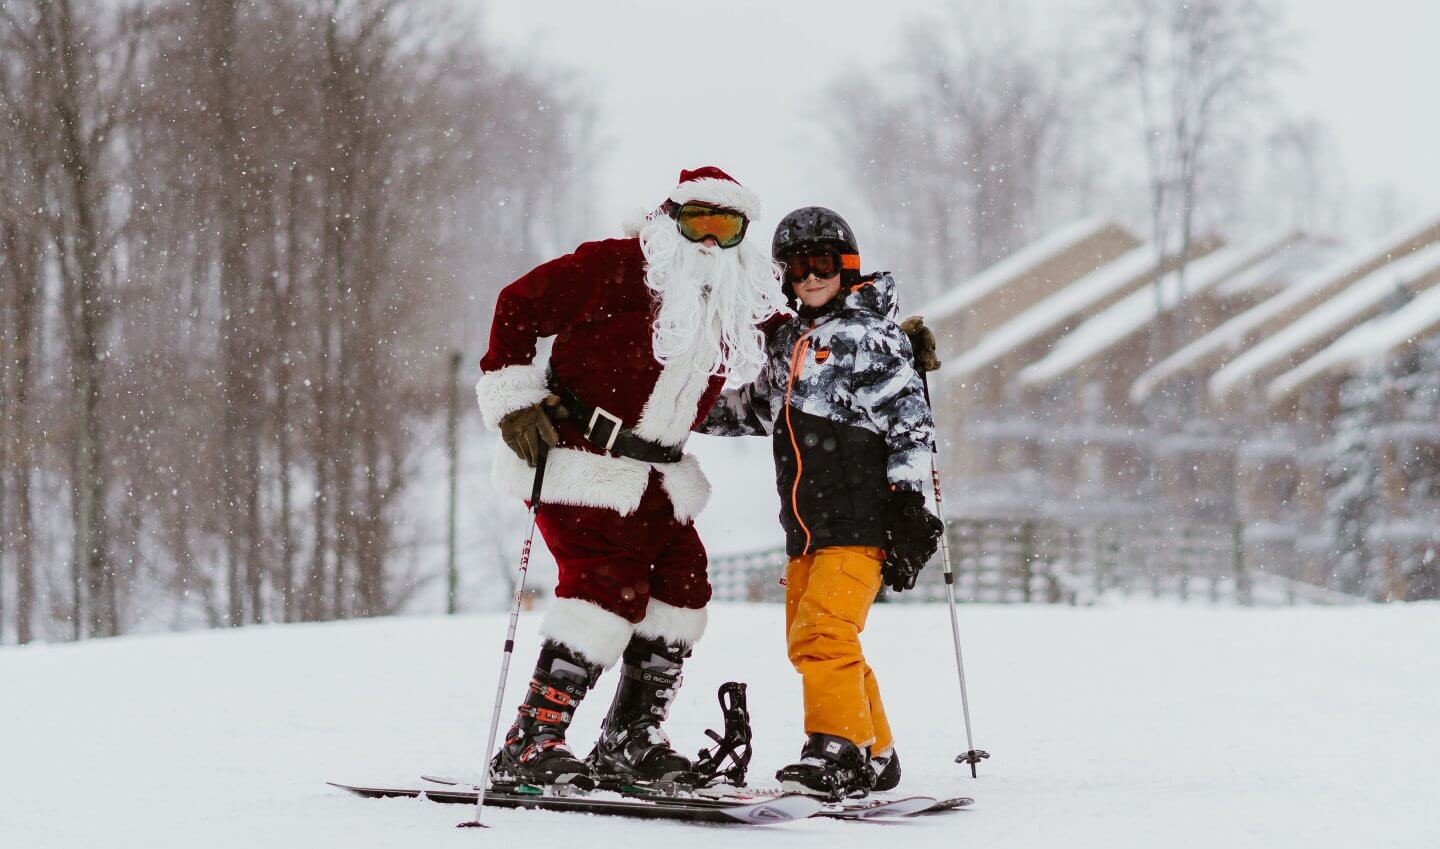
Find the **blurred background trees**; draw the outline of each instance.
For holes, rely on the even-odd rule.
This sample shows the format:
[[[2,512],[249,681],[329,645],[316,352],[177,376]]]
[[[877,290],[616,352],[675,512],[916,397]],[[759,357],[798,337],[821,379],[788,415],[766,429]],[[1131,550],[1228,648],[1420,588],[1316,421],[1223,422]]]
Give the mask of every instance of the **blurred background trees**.
[[[378,615],[395,609],[413,589],[396,504],[415,478],[418,448],[431,440],[446,398],[449,353],[483,326],[495,286],[517,275],[579,218],[571,174],[586,146],[585,114],[555,79],[508,63],[456,24],[454,8],[376,0],[209,0],[120,4],[80,0],[14,0],[0,7],[0,394],[4,399],[0,495],[0,580],[0,630],[24,641],[118,634],[144,621],[221,625]]]

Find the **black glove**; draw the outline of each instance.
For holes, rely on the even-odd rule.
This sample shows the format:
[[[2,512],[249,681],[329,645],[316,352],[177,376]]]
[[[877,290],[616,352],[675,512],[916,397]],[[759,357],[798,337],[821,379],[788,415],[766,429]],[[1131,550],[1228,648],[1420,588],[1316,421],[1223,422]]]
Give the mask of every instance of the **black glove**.
[[[927,509],[924,494],[903,489],[892,494],[890,504],[889,545],[882,569],[882,581],[895,593],[914,588],[920,570],[935,552],[941,535],[944,531],[943,523]]]

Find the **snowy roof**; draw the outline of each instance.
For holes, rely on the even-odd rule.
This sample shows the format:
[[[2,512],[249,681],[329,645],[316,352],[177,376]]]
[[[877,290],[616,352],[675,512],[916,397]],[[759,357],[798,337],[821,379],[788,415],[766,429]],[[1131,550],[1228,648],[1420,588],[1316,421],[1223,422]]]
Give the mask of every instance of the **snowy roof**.
[[[1215,286],[1212,291],[1214,296],[1221,299],[1258,295],[1269,297],[1308,271],[1331,264],[1344,248],[1333,242],[1306,236],[1289,243],[1280,251],[1246,268]]]
[[[1270,402],[1279,402],[1301,389],[1312,380],[1326,373],[1341,372],[1385,358],[1397,350],[1440,329],[1440,285],[1426,290],[1394,312],[1374,318],[1354,328],[1312,357],[1272,381],[1266,391]]]
[[[1236,389],[1248,383],[1259,373],[1296,356],[1309,347],[1331,341],[1335,335],[1363,320],[1400,289],[1413,287],[1426,288],[1440,279],[1440,243],[1434,243],[1372,272],[1325,301],[1277,333],[1257,343],[1220,369],[1210,378],[1209,387],[1212,398],[1219,401]]]
[[[1196,367],[1212,358],[1241,348],[1268,324],[1310,300],[1325,296],[1331,290],[1352,281],[1381,263],[1410,251],[1404,249],[1413,241],[1430,236],[1431,240],[1440,237],[1440,218],[1432,217],[1419,224],[1410,224],[1343,255],[1302,278],[1279,293],[1224,323],[1170,355],[1140,376],[1131,387],[1130,398],[1135,404],[1144,401],[1157,386],[1173,376]]]
[[[1095,217],[1079,220],[1058,229],[1035,241],[956,286],[929,303],[919,312],[932,322],[947,317],[968,307],[1006,284],[1031,272],[1044,263],[1113,226],[1110,222]]]
[[[1061,289],[988,333],[972,348],[940,372],[947,377],[968,375],[988,365],[1109,296],[1123,292],[1130,286],[1153,276],[1165,259],[1161,250],[1152,245],[1144,245],[1127,253]]]
[[[1020,371],[1019,380],[1022,384],[1043,384],[1059,377],[1132,336],[1151,323],[1162,310],[1157,307],[1155,288],[1159,288],[1164,312],[1174,309],[1179,296],[1179,271],[1172,271],[1160,278],[1154,286],[1146,286],[1126,296],[1108,308],[1092,316],[1058,341],[1047,356]],[[1281,250],[1299,237],[1296,233],[1286,231],[1267,234],[1244,244],[1226,247],[1190,263],[1185,276],[1186,297],[1201,293]]]

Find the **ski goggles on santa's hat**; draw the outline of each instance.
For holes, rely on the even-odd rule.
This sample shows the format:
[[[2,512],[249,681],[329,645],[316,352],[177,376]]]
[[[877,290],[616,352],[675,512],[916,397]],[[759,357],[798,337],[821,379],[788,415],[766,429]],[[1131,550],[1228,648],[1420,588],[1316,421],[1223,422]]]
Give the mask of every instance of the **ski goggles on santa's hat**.
[[[677,204],[672,202],[666,205],[668,214],[676,220],[678,231],[691,242],[700,242],[709,237],[714,238],[721,248],[731,248],[743,240],[749,223],[746,216],[734,210],[697,203]]]
[[[817,251],[791,254],[784,257],[782,261],[785,269],[785,281],[792,283],[801,282],[812,273],[819,279],[825,279],[840,273],[844,265],[841,255],[833,251]]]

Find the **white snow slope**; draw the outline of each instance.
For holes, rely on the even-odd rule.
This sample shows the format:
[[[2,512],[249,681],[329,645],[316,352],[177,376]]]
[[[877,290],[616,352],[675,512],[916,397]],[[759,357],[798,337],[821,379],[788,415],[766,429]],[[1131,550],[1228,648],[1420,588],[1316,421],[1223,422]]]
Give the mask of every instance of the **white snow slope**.
[[[1440,697],[1440,605],[1259,610],[1132,606],[1080,609],[965,606],[961,611],[977,745],[993,753],[975,782],[951,759],[965,747],[944,606],[879,606],[871,616],[865,646],[886,694],[905,768],[904,790],[977,797],[970,812],[886,824],[815,821],[746,830],[526,811],[492,810],[486,832],[453,828],[471,809],[411,800],[365,801],[326,787],[324,780],[413,784],[422,771],[477,774],[504,630],[503,615],[400,619],[123,638],[86,644],[0,649],[0,846],[16,849],[264,849],[575,846],[580,847],[787,847],[873,846],[887,839],[921,847],[1146,847],[1416,847],[1440,846],[1440,735],[1435,734]],[[728,678],[747,680],[757,736],[751,778],[763,782],[798,749],[802,732],[798,679],[785,661],[776,606],[717,606],[673,712],[670,731],[683,751],[694,751],[720,719],[714,689]],[[525,615],[506,699],[506,722],[533,661],[538,615]],[[584,753],[614,688],[613,671],[582,708],[572,737]]]

